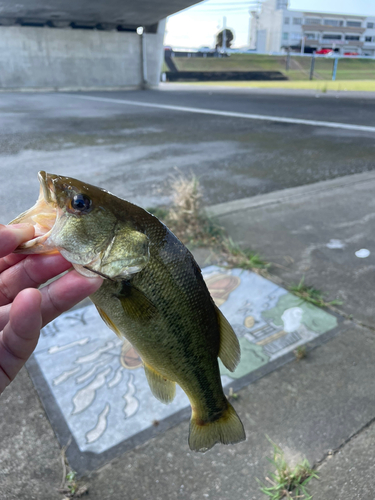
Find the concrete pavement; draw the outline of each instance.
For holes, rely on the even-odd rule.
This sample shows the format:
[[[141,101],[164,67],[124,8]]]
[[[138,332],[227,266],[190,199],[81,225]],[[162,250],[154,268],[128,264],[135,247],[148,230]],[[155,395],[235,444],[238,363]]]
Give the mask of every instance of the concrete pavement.
[[[278,265],[270,269],[276,279],[285,284],[299,281],[304,274],[306,283],[329,293],[328,299],[340,298],[345,303],[337,308],[342,320],[335,336],[319,347],[310,344],[307,358],[299,362],[294,360],[238,392],[239,398],[234,403],[244,423],[248,438],[246,442],[232,447],[217,446],[204,455],[190,453],[186,441],[188,422],[184,422],[109,463],[83,480],[88,486],[90,499],[193,499],[214,498],[220,500],[261,500],[265,498],[260,492],[256,478],[263,479],[272,468],[265,458],[273,453],[266,434],[285,451],[286,457],[293,462],[306,457],[320,469],[320,480],[311,482],[310,490],[318,500],[372,500],[375,496],[375,477],[373,473],[373,450],[375,442],[375,363],[375,327],[373,315],[373,278],[375,252],[374,237],[375,203],[373,196],[375,185],[375,173],[369,172],[308,186],[295,188],[209,208],[231,236],[243,246],[260,252],[264,258]],[[63,495],[58,492],[62,471],[59,446],[25,369],[0,399],[0,424],[1,446],[0,490],[5,500],[33,498],[43,500],[61,499]],[[363,248],[370,250],[370,255],[362,260],[354,253]]]

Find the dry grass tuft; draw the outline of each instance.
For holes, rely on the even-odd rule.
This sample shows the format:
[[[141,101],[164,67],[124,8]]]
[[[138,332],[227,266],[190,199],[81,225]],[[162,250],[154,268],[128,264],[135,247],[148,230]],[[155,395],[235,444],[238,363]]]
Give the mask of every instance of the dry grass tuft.
[[[172,205],[169,210],[157,208],[149,208],[148,210],[163,221],[176,236],[186,245],[196,247],[210,247],[223,263],[232,266],[255,270],[256,272],[265,271],[269,264],[262,260],[259,255],[247,250],[243,250],[229,238],[225,236],[224,230],[208,217],[204,211],[202,201],[202,191],[197,177],[193,174],[188,178],[183,176],[175,177],[171,183],[172,197]]]

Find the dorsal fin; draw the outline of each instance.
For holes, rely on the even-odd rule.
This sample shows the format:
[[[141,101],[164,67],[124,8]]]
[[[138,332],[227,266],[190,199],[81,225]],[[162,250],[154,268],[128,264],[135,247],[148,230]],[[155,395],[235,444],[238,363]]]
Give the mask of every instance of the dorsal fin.
[[[216,305],[217,316],[219,324],[220,334],[220,345],[218,357],[220,358],[226,368],[232,372],[234,371],[238,364],[240,360],[240,347],[239,342],[235,333],[233,329],[225,317],[218,308]]]

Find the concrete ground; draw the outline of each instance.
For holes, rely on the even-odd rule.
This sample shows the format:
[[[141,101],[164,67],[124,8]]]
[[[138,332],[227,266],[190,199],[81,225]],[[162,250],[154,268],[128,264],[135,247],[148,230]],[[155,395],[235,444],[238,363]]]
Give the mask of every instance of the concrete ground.
[[[318,467],[320,479],[311,481],[309,490],[318,500],[373,500],[375,493],[374,457],[375,431],[375,364],[375,345],[372,290],[375,252],[374,244],[375,180],[372,137],[369,133],[331,131],[316,127],[286,126],[268,122],[229,121],[236,131],[248,134],[243,152],[237,156],[246,167],[232,189],[230,182],[235,172],[226,167],[223,151],[231,147],[226,135],[232,135],[236,154],[240,151],[234,130],[219,132],[229,122],[215,116],[197,120],[196,115],[177,113],[174,119],[166,110],[129,111],[125,118],[117,106],[112,119],[107,104],[72,104],[67,96],[33,96],[29,101],[31,108],[25,111],[25,96],[13,96],[11,103],[19,102],[19,109],[8,108],[8,129],[3,126],[2,137],[8,150],[2,149],[4,164],[20,183],[10,182],[8,173],[3,175],[2,198],[9,201],[1,207],[1,217],[11,217],[29,197],[36,198],[36,183],[30,177],[40,164],[52,166],[56,173],[61,168],[100,179],[123,189],[127,182],[119,183],[121,167],[106,163],[105,151],[92,143],[69,155],[76,146],[55,146],[60,136],[64,145],[70,125],[84,143],[91,127],[96,141],[103,131],[104,140],[110,141],[110,124],[118,119],[121,126],[132,115],[133,130],[141,131],[146,122],[163,125],[162,144],[171,125],[173,139],[166,149],[158,150],[158,138],[153,138],[155,149],[148,157],[143,157],[141,139],[124,140],[106,149],[125,153],[134,146],[141,155],[135,158],[138,174],[126,169],[133,194],[142,186],[142,175],[163,166],[163,161],[174,158],[186,157],[196,136],[201,148],[188,158],[188,164],[194,165],[202,157],[202,168],[206,169],[205,196],[214,214],[232,237],[246,247],[259,251],[264,258],[276,264],[269,272],[282,284],[297,283],[304,274],[306,283],[327,292],[329,301],[338,297],[344,303],[336,309],[342,321],[335,337],[319,347],[311,346],[307,358],[287,364],[242,390],[234,403],[247,431],[247,441],[232,447],[217,446],[205,455],[192,454],[187,447],[188,422],[184,422],[120,457],[82,479],[89,489],[90,499],[191,499],[214,498],[220,500],[263,500],[257,480],[263,480],[272,469],[266,458],[273,455],[266,434],[284,450],[288,460],[295,463],[305,457]],[[6,500],[21,499],[60,500],[65,496],[58,492],[63,473],[60,448],[27,373],[24,369],[0,399],[0,496]],[[372,124],[369,103],[356,105],[346,100],[352,123]],[[241,187],[241,178],[252,177],[272,180],[270,189]],[[262,154],[256,160],[266,170],[256,169],[249,158],[259,142],[251,137],[259,131],[263,136]],[[266,112],[258,98],[248,103],[250,112]],[[216,165],[223,170],[210,187],[209,176]],[[327,99],[325,118],[332,120],[334,105]],[[372,253],[365,259],[358,258],[354,253],[364,247]],[[305,116],[314,119],[319,111],[307,104]],[[291,150],[293,142],[301,139],[300,132],[304,138],[305,148]],[[289,165],[280,158],[290,147]],[[62,99],[62,109],[53,111],[57,97]],[[330,154],[333,171],[323,161]],[[244,102],[239,100],[236,105],[243,110]],[[25,140],[30,140],[30,147],[23,148]],[[148,160],[155,169],[146,170]],[[42,131],[49,130],[44,143]],[[201,105],[209,106],[202,95]],[[286,116],[288,104],[282,100]],[[152,155],[156,155],[157,163],[152,164]],[[80,158],[82,163],[68,164]],[[87,119],[77,116],[84,111]],[[229,204],[216,204],[223,199]],[[198,121],[203,130],[196,130]],[[181,102],[181,95],[173,98]]]

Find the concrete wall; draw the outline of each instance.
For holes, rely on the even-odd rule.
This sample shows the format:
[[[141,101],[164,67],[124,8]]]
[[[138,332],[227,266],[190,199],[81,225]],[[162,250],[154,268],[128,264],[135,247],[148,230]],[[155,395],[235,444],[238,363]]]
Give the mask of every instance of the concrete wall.
[[[137,87],[142,85],[141,37],[133,32],[104,31],[92,30],[43,28],[38,27],[0,26],[0,89],[83,89]],[[161,66],[164,26],[157,34],[145,34],[146,44],[148,82],[151,86],[158,84]]]

